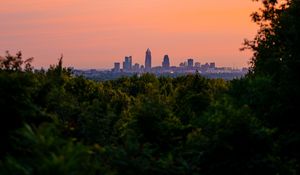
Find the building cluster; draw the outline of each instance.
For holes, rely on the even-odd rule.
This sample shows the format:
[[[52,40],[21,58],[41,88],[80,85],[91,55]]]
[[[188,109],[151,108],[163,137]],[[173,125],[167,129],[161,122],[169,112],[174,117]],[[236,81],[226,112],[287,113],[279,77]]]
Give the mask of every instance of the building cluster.
[[[121,63],[117,62],[114,63],[114,67],[111,72],[121,73],[119,72],[135,72],[139,73],[144,72],[161,73],[168,72],[172,73],[173,72],[191,72],[200,71],[202,72],[215,70],[216,66],[214,62],[210,63],[201,64],[200,62],[195,62],[194,64],[194,59],[190,58],[188,59],[184,62],[180,63],[178,67],[170,65],[170,59],[168,55],[164,55],[161,66],[152,67],[152,58],[150,49],[149,48],[146,50],[145,59],[145,64],[141,65],[137,63],[133,64],[132,60],[132,56],[126,56],[123,63],[123,67],[121,69]]]
[[[176,77],[189,74],[193,74],[197,72],[203,76],[209,78],[221,78],[226,80],[230,80],[242,77],[248,72],[248,68],[239,69],[230,67],[216,67],[216,64],[214,62],[201,64],[200,62],[194,62],[194,59],[190,58],[183,62],[178,65],[180,66],[171,66],[170,59],[168,55],[164,55],[163,60],[162,58],[161,66],[157,66],[153,67],[152,64],[152,58],[150,49],[146,49],[145,60],[144,66],[137,63],[133,64],[132,56],[125,56],[123,63],[115,62],[113,69],[109,70],[98,70],[94,69],[84,70],[73,70],[74,74],[78,76],[84,76],[90,79],[102,81],[105,80],[110,80],[119,78],[125,76],[140,75],[147,72],[151,73],[157,76],[161,76]]]
[[[83,76],[93,80],[99,80],[99,81],[116,79],[125,76],[140,75],[144,73],[149,72],[157,76],[161,76],[176,77],[184,75],[191,74],[198,72],[205,77],[210,78],[221,78],[226,80],[230,80],[242,77],[248,72],[248,68],[244,68],[240,69],[229,67],[216,67],[216,64],[214,62],[201,64],[199,61],[194,63],[194,59],[190,58],[183,62],[178,65],[180,66],[171,66],[170,59],[168,55],[164,55],[162,61],[161,66],[152,67],[152,58],[150,49],[147,49],[145,56],[145,62],[143,66],[137,63],[133,64],[132,56],[125,56],[123,63],[117,62],[114,63],[114,68],[110,70],[98,70],[94,69],[82,70],[73,70],[74,74],[78,76]]]

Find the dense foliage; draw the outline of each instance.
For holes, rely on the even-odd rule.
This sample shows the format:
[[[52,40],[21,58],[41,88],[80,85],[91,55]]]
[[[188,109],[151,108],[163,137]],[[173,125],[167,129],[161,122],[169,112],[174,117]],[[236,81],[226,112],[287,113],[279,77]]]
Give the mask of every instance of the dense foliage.
[[[299,15],[300,1],[296,0],[287,2],[280,7],[276,1],[264,1],[264,8],[259,12],[253,14],[253,19],[261,25],[261,30],[253,41],[246,41],[246,47],[254,50],[251,70],[245,78],[228,82],[220,79],[207,79],[198,74],[184,76],[176,78],[156,77],[150,74],[139,76],[126,77],[111,81],[97,82],[80,77],[73,76],[71,70],[62,67],[62,58],[47,70],[34,70],[30,63],[32,59],[23,60],[20,52],[14,56],[8,53],[0,59],[0,112],[1,116],[0,131],[1,138],[0,151],[0,174],[300,174],[300,156],[299,108],[297,104],[299,97],[299,36]]]

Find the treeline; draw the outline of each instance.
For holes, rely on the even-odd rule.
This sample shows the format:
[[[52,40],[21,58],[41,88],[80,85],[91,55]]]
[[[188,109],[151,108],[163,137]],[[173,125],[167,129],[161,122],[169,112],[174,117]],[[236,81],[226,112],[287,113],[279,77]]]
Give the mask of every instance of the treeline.
[[[286,2],[285,6],[278,6],[277,1],[265,1],[261,12],[253,13],[253,19],[262,26],[254,41],[245,40],[245,47],[253,50],[252,67],[247,76],[241,79],[230,81],[219,79],[207,79],[198,74],[173,78],[159,77],[149,74],[140,76],[126,77],[111,81],[97,82],[74,76],[71,70],[63,67],[61,58],[57,65],[50,66],[48,70],[34,70],[30,63],[32,59],[23,60],[21,52],[14,55],[8,53],[0,59],[0,113],[1,117],[0,128],[1,139],[0,150],[0,174],[208,174],[299,174],[300,156],[299,108],[298,104],[300,84],[299,37],[300,25],[299,14],[300,0]]]
[[[140,77],[136,76],[110,81],[96,82],[80,77],[72,76],[70,71],[62,67],[62,59],[59,64],[51,67],[48,71],[24,71],[20,68],[2,69],[0,73],[1,138],[1,151],[0,174],[224,174],[254,174],[264,172],[268,174],[275,174],[279,172],[290,174],[298,171],[298,146],[293,143],[299,143],[299,132],[292,131],[292,126],[298,124],[291,120],[293,116],[281,115],[284,106],[277,107],[278,103],[284,105],[282,101],[277,101],[276,91],[270,79],[263,77],[250,77],[229,82],[219,79],[205,79],[198,74],[174,78],[156,77],[150,74],[145,74]]]

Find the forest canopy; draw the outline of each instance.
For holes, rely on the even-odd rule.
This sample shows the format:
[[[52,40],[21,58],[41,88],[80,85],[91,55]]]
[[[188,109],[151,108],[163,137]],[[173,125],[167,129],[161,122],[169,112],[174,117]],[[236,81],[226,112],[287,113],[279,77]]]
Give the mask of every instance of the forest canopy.
[[[116,80],[97,82],[73,75],[71,69],[64,68],[62,56],[56,65],[52,65],[48,70],[37,70],[32,67],[33,58],[24,59],[20,51],[14,55],[8,52],[0,58],[0,112],[2,121],[0,125],[0,174],[210,174],[300,174],[300,153],[299,108],[297,104],[299,100],[299,84],[300,56],[299,52],[300,20],[300,0],[279,1],[263,0],[263,6],[259,11],[252,14],[253,20],[261,27],[253,40],[245,40],[244,49],[250,49],[254,52],[251,62],[251,69],[246,77],[230,81],[203,78],[199,73],[174,78],[158,77],[151,74],[144,74],[140,76],[124,77]]]

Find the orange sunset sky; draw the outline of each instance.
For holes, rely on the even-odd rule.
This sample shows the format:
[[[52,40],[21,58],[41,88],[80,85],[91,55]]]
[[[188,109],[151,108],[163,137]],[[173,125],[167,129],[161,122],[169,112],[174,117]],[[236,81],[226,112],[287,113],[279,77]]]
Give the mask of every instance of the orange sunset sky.
[[[217,66],[242,67],[248,66],[248,62],[251,56],[250,52],[240,52],[244,38],[252,39],[259,28],[250,20],[250,14],[257,9],[259,4],[255,3],[250,0],[220,0],[216,1],[198,0],[187,0],[183,1],[175,0],[0,0],[0,55],[4,55],[7,49],[13,54],[19,50],[23,51],[24,57],[35,57],[33,65],[38,68],[45,67],[56,63],[62,53],[64,57],[64,66],[79,68],[112,68],[114,62],[123,62],[124,56],[133,55],[133,62],[144,64],[145,52],[148,47],[152,52],[152,65],[156,66],[161,65],[164,54],[168,54],[172,65],[176,65],[188,58],[192,58],[202,63],[215,61]]]

